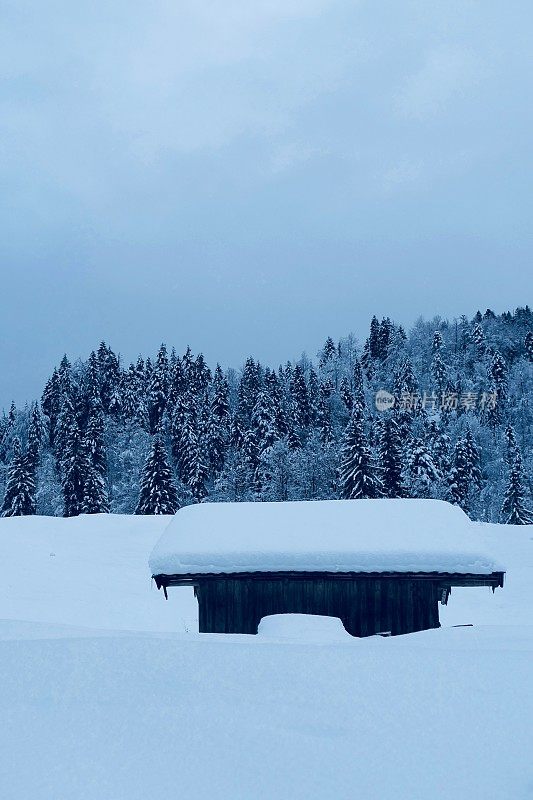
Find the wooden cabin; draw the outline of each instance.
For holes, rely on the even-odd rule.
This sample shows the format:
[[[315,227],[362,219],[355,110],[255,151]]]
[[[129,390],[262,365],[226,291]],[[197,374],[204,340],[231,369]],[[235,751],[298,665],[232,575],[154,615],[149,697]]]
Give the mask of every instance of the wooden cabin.
[[[502,588],[505,572],[484,553],[478,525],[471,522],[462,510],[443,501],[410,499],[317,501],[277,503],[224,503],[191,505],[178,511],[149,558],[152,575],[159,589],[183,586],[193,587],[199,606],[199,632],[256,634],[261,618],[275,614],[298,613],[339,617],[351,635],[400,634],[439,627],[439,603],[446,603],[454,586]]]

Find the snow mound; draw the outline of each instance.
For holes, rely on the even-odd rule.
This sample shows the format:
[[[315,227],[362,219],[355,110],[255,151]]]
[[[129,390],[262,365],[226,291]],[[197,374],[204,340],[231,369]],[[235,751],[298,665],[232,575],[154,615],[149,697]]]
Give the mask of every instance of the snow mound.
[[[263,638],[295,641],[329,643],[339,642],[352,644],[355,640],[346,631],[340,619],[326,616],[298,614],[294,614],[281,614],[264,617],[261,621],[258,628],[258,635]]]
[[[175,515],[152,552],[149,563],[153,575],[282,571],[373,572],[440,572],[489,574],[503,569],[492,558],[484,554],[479,524],[472,523],[461,509],[443,501],[411,499],[383,499],[379,500],[349,500],[247,503],[207,503],[185,507]]]

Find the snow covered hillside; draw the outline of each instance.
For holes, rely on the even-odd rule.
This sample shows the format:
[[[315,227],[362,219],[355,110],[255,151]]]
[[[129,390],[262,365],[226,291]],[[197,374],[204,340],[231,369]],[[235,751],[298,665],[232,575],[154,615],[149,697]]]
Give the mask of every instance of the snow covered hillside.
[[[351,639],[331,620],[267,619],[257,637],[194,634],[196,607],[190,589],[173,589],[168,602],[152,587],[146,560],[167,521],[162,517],[100,516],[72,518],[17,518],[0,520],[0,753],[0,796],[14,800],[135,800],[156,796],[243,800],[354,800],[445,800],[519,800],[533,797],[533,527],[478,526],[487,551],[507,568],[506,586],[492,595],[489,589],[454,589],[448,607],[441,610],[442,629],[394,638]]]

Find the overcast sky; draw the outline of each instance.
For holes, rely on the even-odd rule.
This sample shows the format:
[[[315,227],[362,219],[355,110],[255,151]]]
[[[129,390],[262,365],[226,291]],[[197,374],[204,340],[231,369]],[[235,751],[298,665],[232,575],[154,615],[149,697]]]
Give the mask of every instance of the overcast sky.
[[[499,312],[532,301],[532,116],[531,3],[456,0],[226,0],[217,2],[172,0],[0,0],[0,271],[0,406],[34,398],[62,353],[85,357],[103,338],[127,359],[154,351],[160,342],[204,352],[209,361],[238,366],[249,353],[273,365],[306,351],[313,355],[327,335],[366,334],[371,314],[388,315],[408,326],[420,315],[454,317],[490,307]]]

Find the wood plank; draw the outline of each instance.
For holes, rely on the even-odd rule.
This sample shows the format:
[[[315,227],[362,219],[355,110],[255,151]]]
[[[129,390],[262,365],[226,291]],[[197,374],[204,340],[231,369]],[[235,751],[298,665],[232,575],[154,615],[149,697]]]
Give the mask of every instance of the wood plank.
[[[401,578],[359,576],[350,580],[338,580],[334,574],[315,578],[295,579],[284,574],[270,579],[238,576],[230,578],[223,576],[205,576],[195,585],[199,608],[199,628],[201,632],[216,632],[255,633],[260,619],[271,614],[290,613],[320,614],[339,617],[351,635],[365,636],[390,630],[395,635],[439,626],[438,607],[440,584],[438,579],[424,580]]]

